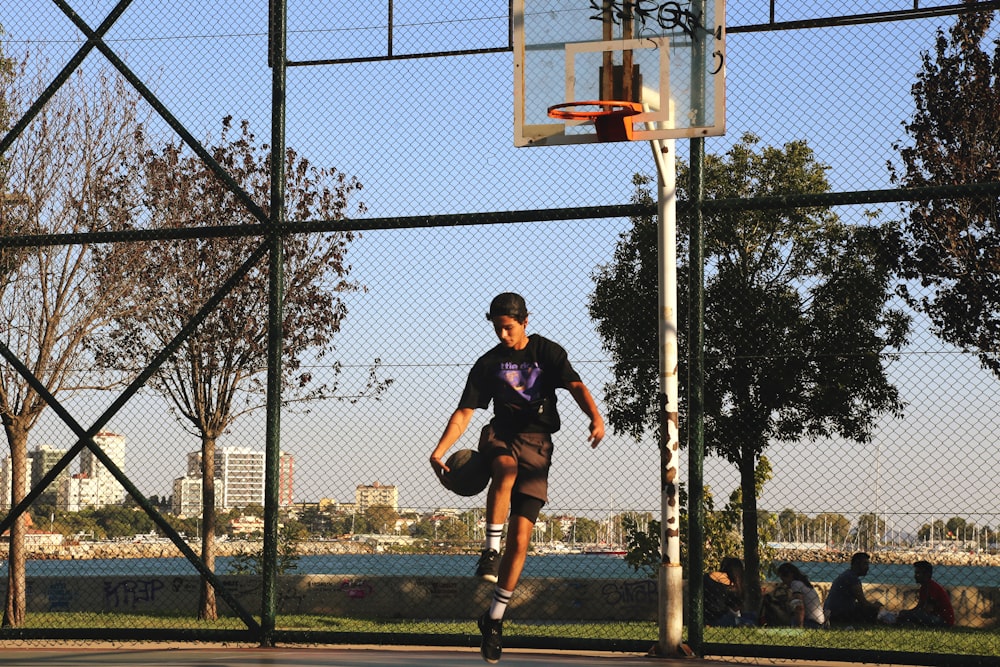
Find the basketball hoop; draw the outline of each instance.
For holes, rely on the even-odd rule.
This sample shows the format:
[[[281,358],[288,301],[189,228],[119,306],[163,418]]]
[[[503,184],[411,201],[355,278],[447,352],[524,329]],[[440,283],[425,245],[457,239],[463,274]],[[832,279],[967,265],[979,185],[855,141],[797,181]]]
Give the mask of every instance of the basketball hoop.
[[[641,113],[643,110],[642,103],[622,101],[580,101],[558,104],[548,108],[548,116],[555,119],[567,120],[592,121],[599,141],[607,142],[628,141],[633,140],[633,123],[627,120],[628,117]],[[581,110],[576,107],[600,107],[595,110]]]

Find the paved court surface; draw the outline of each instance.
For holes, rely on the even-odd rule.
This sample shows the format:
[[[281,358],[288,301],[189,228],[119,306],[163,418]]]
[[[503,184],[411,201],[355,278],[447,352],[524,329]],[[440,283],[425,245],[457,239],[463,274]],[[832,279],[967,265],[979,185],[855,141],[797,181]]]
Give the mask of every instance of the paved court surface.
[[[102,649],[0,649],[0,665],[60,667],[110,667],[115,666],[170,667],[360,667],[389,666],[454,667],[486,664],[480,656],[478,648],[438,650],[420,648],[366,649],[361,648],[321,649],[310,648],[236,649],[211,648],[141,649],[106,648]],[[504,652],[500,665],[507,667],[632,667],[638,665],[667,664],[634,654],[571,654],[509,650]],[[667,663],[680,663],[672,660]]]
[[[23,667],[267,667],[461,667],[484,664],[477,649],[377,648],[213,648],[108,646],[99,648],[0,648],[0,665]],[[546,652],[513,649],[504,651],[500,667],[654,667],[734,667],[738,665],[773,665],[787,667],[843,667],[849,663],[813,662],[742,658],[724,661],[708,659],[657,659],[638,654]]]

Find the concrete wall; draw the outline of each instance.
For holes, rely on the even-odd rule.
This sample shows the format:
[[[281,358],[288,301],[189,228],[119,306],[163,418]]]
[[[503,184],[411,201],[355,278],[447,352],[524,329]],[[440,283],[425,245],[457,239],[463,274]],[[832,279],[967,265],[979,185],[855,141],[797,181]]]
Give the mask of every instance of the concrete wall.
[[[464,619],[477,617],[489,602],[493,586],[469,577],[361,577],[350,575],[300,575],[279,577],[277,596],[280,614],[311,614],[363,618]],[[28,612],[166,613],[196,613],[199,579],[193,576],[140,577],[36,577],[28,579]],[[576,579],[530,578],[522,580],[515,594],[511,612],[519,619],[574,621],[595,621],[656,620],[656,583],[646,579]],[[950,592],[959,626],[983,628],[997,628],[1000,608],[1000,588],[952,587]],[[911,607],[916,603],[916,586],[865,585],[866,595],[893,610]],[[258,577],[229,575],[220,577],[227,589],[253,613],[258,612],[262,584]],[[822,598],[827,594],[829,583],[816,583]],[[220,613],[227,613],[228,606],[219,598]]]
[[[489,602],[494,587],[471,577],[361,577],[350,575],[280,576],[277,592],[280,614],[316,614],[363,618],[465,619],[477,617]],[[167,613],[196,613],[199,579],[194,576],[142,577],[33,577],[28,580],[28,612]],[[641,579],[558,579],[536,578],[523,580],[516,593],[514,605],[520,618],[576,620],[656,620],[656,587],[654,581]],[[260,577],[227,575],[220,578],[228,590],[253,613],[257,613],[261,594]],[[219,613],[227,613],[228,605],[219,597]]]

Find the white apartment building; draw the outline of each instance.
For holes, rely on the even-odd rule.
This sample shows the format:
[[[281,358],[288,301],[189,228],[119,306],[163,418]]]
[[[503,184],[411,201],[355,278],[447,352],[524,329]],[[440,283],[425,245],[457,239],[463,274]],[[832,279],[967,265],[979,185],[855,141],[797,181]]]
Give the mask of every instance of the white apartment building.
[[[171,511],[175,515],[181,517],[199,516],[202,512],[202,480],[200,476],[188,476],[175,479],[173,483],[173,490]],[[221,510],[222,495],[219,491],[220,480],[216,479],[216,508]]]
[[[264,506],[265,452],[244,447],[217,447],[215,454],[215,496],[217,509],[226,510],[254,505]],[[201,452],[191,452],[187,456],[185,477],[174,479],[174,497],[172,508],[176,515],[190,516],[201,512]],[[279,501],[282,506],[292,505],[293,457],[282,453],[279,460]]]
[[[12,507],[12,492],[13,488],[12,471],[12,461],[9,455],[0,460],[0,512],[7,513]],[[32,459],[29,457],[26,462],[27,468],[23,482],[22,495],[27,494],[30,489],[32,464]]]
[[[40,485],[42,480],[66,454],[68,450],[56,448],[46,444],[40,444],[27,453],[30,461],[30,487],[36,487]],[[68,466],[60,472],[49,485],[44,488],[38,497],[38,502],[42,504],[55,504],[57,500],[58,490],[62,482],[70,477],[71,473]]]
[[[224,487],[221,491],[217,488],[215,493],[223,495],[222,506],[227,509],[245,507],[249,505],[257,505],[264,507],[264,492],[265,456],[263,451],[237,447],[216,448],[215,458],[216,474],[223,482]]]
[[[91,450],[85,448],[80,455],[79,473],[71,473],[68,465],[39,496],[39,502],[46,504],[51,503],[62,511],[78,511],[82,509],[122,504],[125,497],[125,490],[104,466]],[[23,492],[26,493],[43,478],[68,450],[42,444],[29,451]],[[95,436],[95,441],[115,464],[124,471],[126,436],[109,432],[101,432]],[[12,506],[12,459],[8,456],[0,460],[0,512],[8,512]]]
[[[57,508],[63,511],[77,512],[83,509],[98,507],[99,497],[98,480],[90,478],[86,473],[79,473],[61,481],[59,486],[56,504]]]
[[[372,485],[359,485],[356,487],[355,496],[357,511],[362,514],[366,512],[368,508],[377,506],[388,507],[398,511],[398,488],[393,485],[384,485],[375,480]]]
[[[104,465],[100,461],[91,449],[85,447],[80,454],[80,472],[92,481],[95,488],[95,500],[94,507],[98,507],[122,504],[125,498],[125,490]],[[108,458],[121,470],[125,471],[125,450],[126,440],[125,436],[110,432],[101,432],[94,436],[94,441]],[[72,481],[64,480],[63,485]]]

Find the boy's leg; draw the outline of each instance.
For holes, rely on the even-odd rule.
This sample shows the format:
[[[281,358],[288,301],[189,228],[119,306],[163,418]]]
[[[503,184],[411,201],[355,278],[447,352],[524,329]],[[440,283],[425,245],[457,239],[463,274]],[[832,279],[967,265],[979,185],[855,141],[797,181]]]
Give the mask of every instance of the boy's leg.
[[[511,515],[506,544],[500,564],[499,576],[490,607],[477,622],[482,635],[481,650],[482,657],[489,663],[496,663],[500,659],[502,652],[502,619],[524,567],[531,536],[534,529],[534,520],[516,513]],[[542,502],[538,501],[539,508]]]
[[[492,583],[496,583],[500,565],[499,544],[503,526],[509,513],[511,494],[517,475],[517,460],[506,453],[494,457],[491,463],[492,478],[487,497],[486,512],[486,543],[477,563],[476,576]]]
[[[486,519],[488,523],[502,524],[506,521],[510,506],[511,494],[517,475],[518,467],[516,459],[507,453],[494,457],[491,463],[491,469],[492,477],[488,492],[486,508]]]
[[[499,577],[497,583],[499,587],[508,591],[513,591],[518,582],[524,567],[527,553],[535,524],[526,517],[514,514],[511,518],[508,530],[506,547],[501,560]]]

